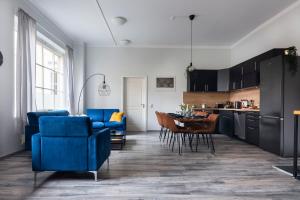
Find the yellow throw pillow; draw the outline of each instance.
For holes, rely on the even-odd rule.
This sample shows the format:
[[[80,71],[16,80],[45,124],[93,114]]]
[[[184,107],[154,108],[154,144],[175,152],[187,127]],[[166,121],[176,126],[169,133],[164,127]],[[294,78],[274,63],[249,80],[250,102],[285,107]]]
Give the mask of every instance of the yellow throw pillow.
[[[124,114],[124,112],[113,112],[112,116],[111,114],[110,122],[114,122],[113,121],[117,122],[121,122],[122,120],[122,118]]]

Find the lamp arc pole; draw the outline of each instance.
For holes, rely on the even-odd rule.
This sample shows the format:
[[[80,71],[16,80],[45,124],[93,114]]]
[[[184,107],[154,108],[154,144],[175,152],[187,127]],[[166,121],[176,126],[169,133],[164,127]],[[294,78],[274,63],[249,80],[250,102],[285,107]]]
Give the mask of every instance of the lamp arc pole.
[[[80,94],[78,99],[77,110],[77,114],[79,114],[79,110],[81,97],[84,89],[90,79],[96,76],[102,76],[104,78],[103,82],[105,85],[105,75],[101,73],[97,73],[90,75],[85,81],[81,89]]]

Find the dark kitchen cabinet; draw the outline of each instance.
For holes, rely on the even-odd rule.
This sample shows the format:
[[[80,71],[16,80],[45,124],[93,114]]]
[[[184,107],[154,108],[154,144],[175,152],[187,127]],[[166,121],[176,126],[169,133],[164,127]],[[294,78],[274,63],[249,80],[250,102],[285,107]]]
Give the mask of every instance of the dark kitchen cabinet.
[[[229,68],[227,69],[218,70],[218,76],[217,87],[217,91],[221,92],[225,92],[229,91],[229,74],[230,70]]]
[[[242,88],[246,88],[258,86],[260,83],[260,77],[259,62],[256,60],[251,60],[244,63],[243,64],[243,77]]]
[[[193,92],[212,92],[217,91],[217,84],[218,74],[217,70],[195,70],[191,72],[190,72],[188,76],[188,91]]]
[[[229,89],[232,90],[241,89],[242,87],[242,69],[243,69],[242,65],[238,65],[236,66],[231,68],[230,71],[230,80]]]
[[[261,62],[268,59],[275,57],[279,55],[282,55],[285,49],[273,49],[266,52],[237,65],[228,69],[216,70],[195,70],[187,74],[187,91],[192,92],[206,92],[225,91],[241,89],[252,87],[260,86],[260,74]]]
[[[245,128],[246,136],[246,142],[247,142],[254,145],[259,146],[259,112],[247,112],[246,117],[246,130]]]
[[[219,133],[227,135],[231,137],[234,135],[234,118],[233,111],[220,110],[219,113]]]

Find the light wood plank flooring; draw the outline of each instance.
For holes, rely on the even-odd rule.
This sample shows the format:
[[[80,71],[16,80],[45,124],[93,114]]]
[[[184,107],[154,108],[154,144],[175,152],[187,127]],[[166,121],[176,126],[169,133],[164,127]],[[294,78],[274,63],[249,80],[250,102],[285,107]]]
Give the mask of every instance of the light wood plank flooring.
[[[167,147],[159,141],[157,131],[147,133],[136,133],[128,135],[125,149],[121,151],[113,151],[110,160],[110,167],[108,171],[106,162],[99,172],[100,182],[94,182],[92,174],[86,173],[61,173],[45,172],[38,174],[37,186],[34,186],[30,153],[25,152],[9,157],[0,160],[0,199],[70,199],[74,200],[89,199],[117,199],[165,199],[169,200],[180,199],[222,199],[226,200],[239,199],[300,199],[300,182],[272,168],[273,165],[291,164],[291,159],[284,159],[247,144],[243,142],[231,139],[225,136],[218,135],[215,140],[216,146],[216,154],[212,155],[205,145],[201,144],[201,148],[196,152],[190,152],[188,148],[184,150],[183,155],[179,156],[176,152],[171,152]]]

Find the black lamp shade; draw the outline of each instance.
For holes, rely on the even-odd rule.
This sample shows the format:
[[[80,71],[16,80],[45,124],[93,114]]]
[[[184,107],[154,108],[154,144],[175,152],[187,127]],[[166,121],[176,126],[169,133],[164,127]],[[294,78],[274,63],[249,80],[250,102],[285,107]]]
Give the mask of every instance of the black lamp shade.
[[[3,63],[3,56],[1,50],[0,53],[0,67]]]

